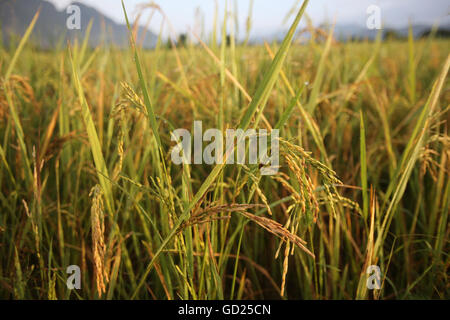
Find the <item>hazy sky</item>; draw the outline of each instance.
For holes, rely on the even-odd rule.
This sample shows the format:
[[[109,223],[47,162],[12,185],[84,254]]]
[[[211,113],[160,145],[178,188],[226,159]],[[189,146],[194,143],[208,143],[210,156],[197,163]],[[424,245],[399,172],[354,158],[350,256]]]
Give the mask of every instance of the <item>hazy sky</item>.
[[[381,9],[381,17],[385,24],[391,26],[406,26],[410,20],[414,23],[433,23],[438,21],[442,24],[450,25],[450,0],[311,0],[307,12],[316,24],[327,20],[332,21],[335,17],[337,24],[356,24],[364,26],[367,18],[366,10],[372,4],[378,5]],[[204,24],[207,31],[211,30],[214,13],[214,0],[156,0],[155,2],[165,11],[176,32],[185,32],[188,27],[193,28],[195,24],[195,14],[197,7],[201,10],[204,20]],[[270,33],[284,29],[288,26],[283,24],[284,19],[289,11],[299,0],[254,0],[252,35],[257,35]],[[81,2],[96,8],[108,16],[119,22],[124,22],[123,14],[120,0],[78,0]],[[238,14],[241,33],[245,28],[245,22],[247,17],[250,0],[228,0],[229,6],[238,3]],[[137,0],[124,0],[127,10],[133,13],[135,6],[142,3],[147,3],[151,1]],[[72,1],[68,0],[49,0],[62,10]],[[151,29],[157,32],[160,28],[160,19],[156,17],[152,19]],[[217,0],[219,7],[220,20],[223,20],[223,10],[226,0]]]

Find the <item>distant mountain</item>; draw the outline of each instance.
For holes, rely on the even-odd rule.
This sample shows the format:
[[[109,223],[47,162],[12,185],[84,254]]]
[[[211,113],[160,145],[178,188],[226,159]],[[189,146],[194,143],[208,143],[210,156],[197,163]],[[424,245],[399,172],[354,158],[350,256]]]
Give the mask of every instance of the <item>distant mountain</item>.
[[[372,40],[376,38],[378,30],[371,30],[363,26],[355,24],[337,24],[334,29],[334,34],[335,38],[344,41],[351,39],[368,39]],[[251,44],[260,44],[266,41],[282,41],[288,31],[280,30],[273,33],[263,36],[251,37]],[[389,27],[383,28],[382,32],[383,38],[389,35],[395,34],[399,38],[403,38],[408,36],[409,28],[410,27],[406,26],[401,28]],[[413,25],[413,37],[418,38],[431,33],[432,27],[431,25]],[[440,26],[436,33],[436,36],[444,37],[449,35],[450,31],[450,25],[443,25],[445,26]],[[302,37],[309,39],[309,33],[303,33]],[[329,26],[320,26],[325,30],[329,29]]]
[[[129,33],[126,26],[117,23],[93,8],[80,3],[75,2],[71,4],[79,6],[81,14],[81,30],[69,30],[66,26],[66,21],[69,16],[65,11],[58,11],[53,4],[42,0],[0,0],[0,24],[2,37],[4,43],[8,43],[13,35],[23,35],[37,10],[41,9],[40,15],[34,29],[31,41],[36,45],[47,49],[55,47],[57,44],[76,37],[83,39],[85,35],[89,22],[93,21],[89,44],[93,47],[103,44],[113,45],[122,48],[128,46]],[[151,48],[155,46],[157,39],[156,35],[150,31],[146,31],[143,46],[145,48]],[[142,35],[145,30],[141,26],[138,31],[138,35]]]
[[[353,39],[375,39],[375,38],[379,30],[370,30],[364,27],[359,26],[355,25],[337,25],[335,28],[335,34],[338,39],[345,40],[352,38]],[[409,26],[402,27],[398,28],[388,26],[382,29],[382,34],[384,38],[388,35],[392,35],[394,34],[399,38],[407,38],[409,31]],[[433,27],[432,25],[416,24],[412,26],[413,36],[414,38],[418,38],[431,33]],[[450,31],[450,25],[445,25],[439,27],[437,35],[444,35]]]

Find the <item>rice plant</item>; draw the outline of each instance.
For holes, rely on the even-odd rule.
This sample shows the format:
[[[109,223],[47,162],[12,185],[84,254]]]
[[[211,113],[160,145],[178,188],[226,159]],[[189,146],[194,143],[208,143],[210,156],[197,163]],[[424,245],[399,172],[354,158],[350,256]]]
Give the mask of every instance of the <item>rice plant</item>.
[[[233,33],[237,24],[232,15],[216,13],[215,26],[223,25],[220,37],[215,30],[210,37],[190,36],[197,41],[181,46],[163,47],[161,35],[154,50],[143,50],[123,5],[131,41],[127,51],[112,47],[89,48],[87,38],[50,51],[43,51],[33,46],[32,30],[39,16],[38,11],[17,46],[0,46],[0,287],[0,299],[414,299],[448,299],[450,178],[449,83],[446,78],[450,66],[449,41],[433,37],[402,40],[386,39],[340,42],[335,39],[332,26],[327,30],[317,29],[308,24],[309,40],[303,42],[299,26],[309,2],[305,0],[296,9],[293,21],[282,42],[250,45],[251,9],[247,21],[247,40],[239,42]],[[194,131],[194,120],[209,128],[279,130],[280,169],[273,175],[262,175],[258,164],[174,164],[170,157],[175,144],[170,133],[178,127]],[[81,271],[81,290],[67,288],[67,266],[78,265]],[[369,290],[367,268],[377,265],[381,271],[381,289]],[[142,8],[165,16],[157,5]],[[234,154],[232,149],[224,151],[224,159]]]

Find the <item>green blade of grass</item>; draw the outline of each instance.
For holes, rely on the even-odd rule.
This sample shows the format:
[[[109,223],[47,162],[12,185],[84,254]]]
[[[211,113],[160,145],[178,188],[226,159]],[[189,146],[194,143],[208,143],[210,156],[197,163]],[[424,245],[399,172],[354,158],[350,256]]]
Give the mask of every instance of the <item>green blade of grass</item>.
[[[368,196],[368,187],[367,168],[366,145],[365,128],[365,124],[363,107],[361,105],[360,112],[360,146],[361,178],[362,193],[363,203],[363,212],[364,220],[367,221],[368,213],[368,205],[369,201]]]
[[[16,109],[11,96],[12,92],[8,85],[8,81],[16,64],[17,60],[21,53],[33,30],[37,20],[40,14],[40,9],[34,16],[31,22],[27,28],[15,52],[6,72],[3,83],[3,87],[6,95],[9,108],[14,122],[18,140],[23,159],[25,163],[25,172],[28,185],[32,183],[32,173],[25,142],[24,139],[24,134],[17,110]]]
[[[304,85],[298,92],[296,96],[293,98],[292,99],[290,104],[283,113],[276,125],[275,124],[274,129],[281,129],[285,124],[289,118],[292,113],[294,108],[297,104],[300,98],[305,87]]]
[[[137,70],[142,93],[144,97],[144,101],[149,120],[151,127],[159,148],[162,153],[162,146],[161,139],[159,134],[157,122],[153,107],[148,92],[147,86],[142,70],[139,55],[132,34],[132,30],[125,7],[123,0],[122,1],[122,6],[124,13],[126,21],[127,26],[130,33],[130,40],[134,54],[135,63]]]
[[[112,188],[108,178],[109,176],[106,164],[103,155],[97,132],[96,128],[85,97],[82,86],[75,63],[73,60],[71,52],[69,50],[70,63],[71,61],[73,79],[74,83],[82,109],[82,115],[86,128],[93,158],[97,171],[99,172],[98,177],[100,184],[105,194],[107,205],[111,215],[114,213],[114,203],[113,199]]]
[[[308,112],[312,115],[317,104],[319,93],[322,86],[323,79],[325,74],[325,63],[326,65],[328,55],[330,51],[331,45],[333,38],[333,29],[331,29],[325,44],[324,50],[321,56],[318,67],[312,90],[308,104],[306,108]]]
[[[413,106],[414,105],[416,101],[416,70],[414,50],[414,42],[413,29],[412,25],[409,26],[408,37],[408,72],[409,96],[410,102]]]
[[[10,63],[6,72],[4,81],[7,82],[12,73],[13,70],[18,58],[30,36],[38,18],[40,14],[40,8],[34,16],[31,22],[25,32],[20,42]]]
[[[281,45],[281,46],[271,64],[269,69],[265,75],[261,84],[258,88],[240,123],[239,128],[245,131],[249,126],[253,116],[259,107],[259,110],[257,118],[258,119],[262,113],[271,91],[276,81],[281,70],[282,65],[286,57],[298,25],[308,4],[309,0],[305,0],[302,5],[295,19]]]

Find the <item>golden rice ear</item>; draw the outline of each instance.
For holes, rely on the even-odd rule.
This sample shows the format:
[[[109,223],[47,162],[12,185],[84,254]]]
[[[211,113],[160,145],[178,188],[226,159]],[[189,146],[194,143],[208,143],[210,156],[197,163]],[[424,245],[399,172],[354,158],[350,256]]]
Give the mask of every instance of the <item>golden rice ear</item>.
[[[280,295],[283,296],[284,296],[286,281],[286,277],[288,270],[288,262],[290,247],[290,242],[286,240],[285,247],[286,245],[285,249],[283,265],[282,282]]]
[[[105,283],[109,282],[109,277],[105,267],[105,259],[106,247],[104,239],[104,212],[102,195],[102,191],[100,185],[96,185],[91,189],[90,196],[92,197],[91,214],[92,249],[94,264],[94,271],[96,282],[98,295],[102,296],[106,291]]]
[[[306,253],[315,259],[315,255],[304,245],[308,244],[302,239],[298,236],[290,232],[284,227],[279,223],[271,219],[254,215],[247,212],[241,212],[242,216],[243,215],[252,221],[256,223],[269,232],[275,235],[284,241],[291,241]]]

